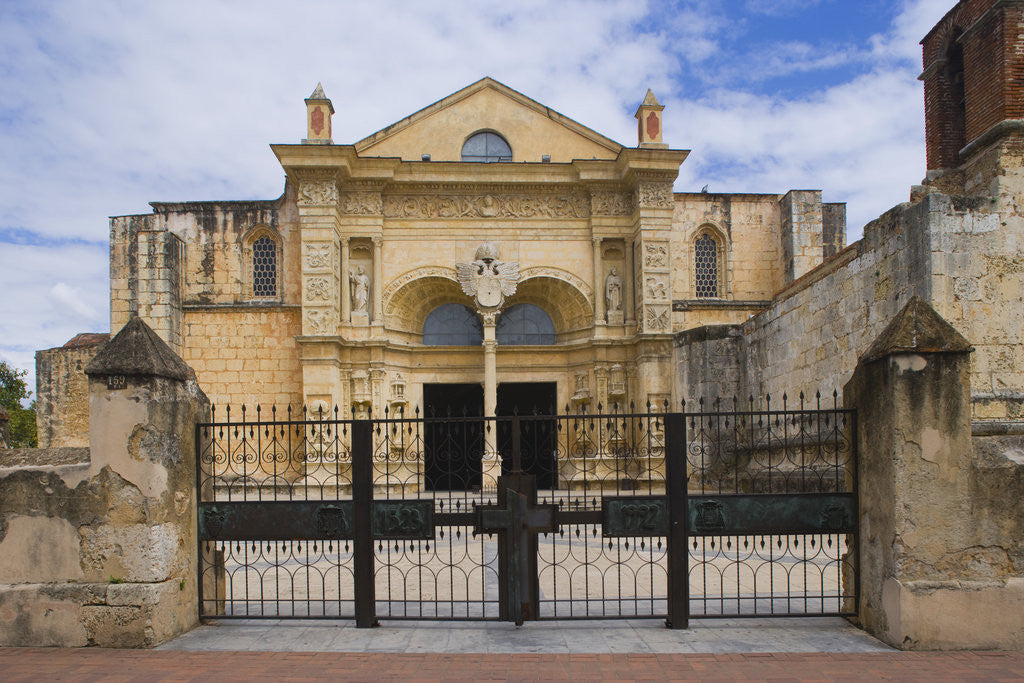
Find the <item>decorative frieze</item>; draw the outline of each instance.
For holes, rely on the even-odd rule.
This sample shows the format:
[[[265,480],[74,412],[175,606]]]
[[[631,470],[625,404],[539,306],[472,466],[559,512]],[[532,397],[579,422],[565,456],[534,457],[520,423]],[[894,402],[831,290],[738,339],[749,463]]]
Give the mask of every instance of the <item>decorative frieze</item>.
[[[299,206],[326,206],[337,205],[339,198],[339,194],[335,181],[331,180],[310,180],[308,181],[303,181],[299,184],[297,202]]]
[[[384,217],[391,218],[427,219],[434,218],[587,218],[590,214],[589,200],[581,194],[565,195],[486,194],[482,195],[386,195],[383,200]]]
[[[650,208],[671,209],[674,205],[673,192],[671,183],[654,182],[645,182],[638,185],[637,195],[639,207]]]
[[[635,209],[635,202],[632,193],[624,192],[594,192],[591,196],[591,211],[593,215],[612,216],[628,216],[632,215]]]
[[[349,215],[379,215],[382,211],[382,200],[379,192],[346,192],[341,195],[339,206],[339,210],[342,214]]]

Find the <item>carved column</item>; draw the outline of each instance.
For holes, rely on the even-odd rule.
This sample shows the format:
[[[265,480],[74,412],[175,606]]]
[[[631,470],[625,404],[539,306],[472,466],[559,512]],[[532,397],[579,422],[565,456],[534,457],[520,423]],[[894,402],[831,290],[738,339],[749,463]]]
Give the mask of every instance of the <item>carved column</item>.
[[[351,293],[349,279],[349,249],[350,237],[342,237],[341,242],[341,307],[342,311],[341,320],[345,323],[350,323],[351,305]]]
[[[629,247],[625,256],[627,273],[623,275],[623,300],[622,307],[624,310],[626,324],[631,325],[635,323],[635,302],[634,285],[636,270],[636,265],[634,256],[635,242],[630,241],[627,243]]]
[[[373,236],[372,241],[374,246],[373,255],[373,271],[374,275],[372,284],[373,308],[371,320],[376,324],[383,324],[383,288],[382,245],[383,239],[379,236]]]
[[[593,251],[594,286],[595,298],[594,304],[595,314],[595,325],[605,325],[605,290],[603,280],[603,274],[601,266],[601,247],[602,239],[597,237],[592,238]]]
[[[494,312],[480,313],[483,321],[484,376],[484,417],[492,417],[496,414],[497,392],[496,351],[498,345],[496,339],[496,320],[497,314]],[[501,471],[501,459],[496,446],[496,425],[491,425],[491,429],[484,429],[485,450],[483,458],[482,475],[484,489],[496,487],[498,477]]]

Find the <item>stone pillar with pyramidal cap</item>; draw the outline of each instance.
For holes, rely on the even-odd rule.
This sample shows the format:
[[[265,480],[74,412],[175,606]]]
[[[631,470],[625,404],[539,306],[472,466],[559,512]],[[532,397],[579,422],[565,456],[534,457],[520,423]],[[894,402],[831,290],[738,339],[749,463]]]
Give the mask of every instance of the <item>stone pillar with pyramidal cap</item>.
[[[322,85],[318,82],[313,92],[305,101],[307,109],[307,137],[302,140],[302,144],[333,144],[332,135],[331,118],[335,112],[331,100],[325,95]]]
[[[663,142],[662,133],[663,129],[662,115],[664,108],[658,101],[651,89],[648,89],[645,97],[634,116],[638,121],[638,148],[658,148],[667,149],[668,145]]]

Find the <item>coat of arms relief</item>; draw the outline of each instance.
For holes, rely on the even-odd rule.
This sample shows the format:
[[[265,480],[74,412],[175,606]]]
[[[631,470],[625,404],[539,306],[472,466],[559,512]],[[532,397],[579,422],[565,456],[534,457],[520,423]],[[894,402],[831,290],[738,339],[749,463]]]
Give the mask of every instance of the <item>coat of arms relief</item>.
[[[469,296],[473,297],[481,313],[493,313],[503,305],[506,299],[515,293],[520,276],[519,264],[500,261],[498,247],[490,243],[484,243],[476,251],[473,263],[456,263],[457,277],[464,292]]]

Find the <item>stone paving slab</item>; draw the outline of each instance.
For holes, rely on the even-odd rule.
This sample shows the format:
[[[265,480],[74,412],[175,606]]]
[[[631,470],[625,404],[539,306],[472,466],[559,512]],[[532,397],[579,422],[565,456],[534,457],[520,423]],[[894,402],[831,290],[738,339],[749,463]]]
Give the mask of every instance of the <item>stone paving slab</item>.
[[[838,680],[965,681],[1024,681],[1024,653],[954,652],[950,653],[884,652],[851,653],[591,654],[437,654],[305,652],[215,652],[82,649],[0,648],[0,679],[11,682],[50,680],[73,681],[217,681],[267,680],[308,681],[341,680],[361,681],[394,680],[408,681],[571,680],[767,680],[806,681]]]
[[[546,654],[790,652],[884,652],[892,649],[839,617],[691,620],[689,630],[669,630],[658,620],[618,620],[529,622],[521,627],[501,622],[434,622],[384,621],[378,629],[358,629],[350,622],[307,620],[222,620],[211,622],[161,646],[160,650],[314,652],[386,653],[533,653]]]

